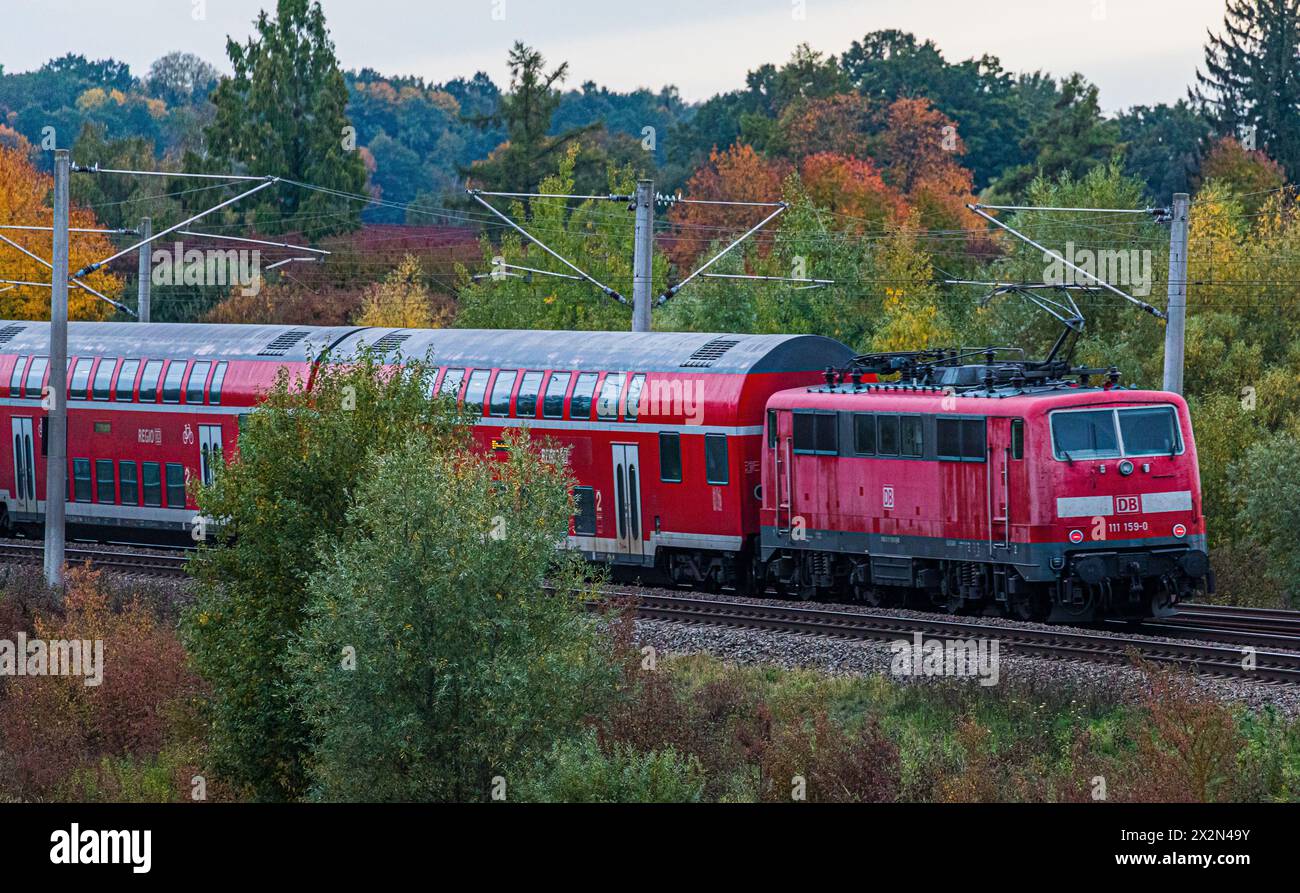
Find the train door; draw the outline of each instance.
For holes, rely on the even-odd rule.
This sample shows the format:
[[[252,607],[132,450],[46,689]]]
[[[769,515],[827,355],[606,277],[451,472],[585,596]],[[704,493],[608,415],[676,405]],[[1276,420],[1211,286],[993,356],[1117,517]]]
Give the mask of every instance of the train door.
[[[783,412],[775,413],[776,418],[770,419],[769,424],[775,425],[776,436],[769,435],[768,442],[773,453],[772,466],[775,472],[774,488],[775,524],[778,536],[789,536],[793,523],[794,503],[793,486],[791,420],[791,413]]]
[[[224,462],[222,455],[222,430],[220,425],[199,425],[200,464],[201,478],[204,487],[212,484],[216,468],[220,467]]]
[[[639,465],[638,446],[630,444],[612,444],[617,550],[620,554],[642,555],[644,551],[642,532],[641,470]]]
[[[1006,549],[1014,539],[1013,526],[1023,525],[1026,519],[1013,518],[1017,499],[1023,500],[1025,491],[1024,450],[1024,423],[1022,419],[990,417],[988,421],[989,473],[988,477],[989,531],[990,546],[994,554]]]
[[[14,508],[16,512],[34,513],[38,511],[36,487],[36,470],[33,437],[33,426],[31,417],[14,417],[12,421],[12,431],[14,447],[14,469],[15,473]]]

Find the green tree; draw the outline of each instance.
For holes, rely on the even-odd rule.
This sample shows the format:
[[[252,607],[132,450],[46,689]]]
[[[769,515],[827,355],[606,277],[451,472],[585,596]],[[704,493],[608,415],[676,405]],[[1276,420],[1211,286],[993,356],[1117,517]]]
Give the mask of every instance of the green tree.
[[[572,509],[566,468],[541,461],[525,432],[506,436],[506,458],[454,450],[432,450],[420,435],[386,452],[373,454],[342,540],[318,539],[319,569],[310,576],[306,623],[292,651],[297,700],[311,732],[313,796],[323,800],[442,801],[489,800],[495,775],[512,780],[557,739],[573,736],[614,681],[615,668],[593,616],[584,611],[583,598],[592,596],[579,555],[555,550],[568,532]]]
[[[1205,71],[1197,70],[1197,84],[1188,93],[1215,123],[1221,135],[1253,139],[1250,148],[1260,148],[1282,164],[1293,179],[1300,175],[1300,67],[1296,66],[1300,51],[1300,0],[1227,0],[1222,35],[1211,34],[1205,49]]]
[[[1175,192],[1192,192],[1192,181],[1200,166],[1204,145],[1211,133],[1210,123],[1194,108],[1182,100],[1172,105],[1135,106],[1117,117],[1119,135],[1124,152],[1124,170],[1126,174],[1140,178],[1146,183],[1148,195],[1156,202],[1167,206]]]
[[[348,193],[361,193],[367,176],[345,109],[349,98],[319,2],[304,0],[278,0],[275,19],[261,11],[255,25],[257,34],[243,46],[228,38],[227,52],[235,74],[223,80],[212,95],[216,110],[214,121],[206,131],[208,156],[187,155],[189,170],[274,176]],[[356,227],[360,208],[356,200],[285,184],[267,189],[236,206],[235,212],[263,232],[299,231],[316,236]]]
[[[1295,548],[1295,535],[1300,526],[1300,431],[1294,425],[1290,431],[1281,431],[1251,446],[1240,461],[1233,465],[1230,475],[1234,494],[1241,506],[1235,521],[1247,537],[1263,547],[1269,563],[1262,571],[1280,584],[1292,605],[1300,603],[1300,551]]]
[[[186,645],[213,694],[213,750],[221,772],[263,800],[293,799],[306,792],[308,728],[296,707],[285,662],[286,648],[303,623],[309,574],[319,566],[318,541],[342,538],[353,502],[373,459],[418,434],[430,452],[444,452],[463,442],[464,430],[452,406],[428,399],[435,371],[423,363],[408,364],[402,374],[387,374],[381,357],[365,351],[360,356],[322,365],[309,391],[303,381],[282,375],[247,421],[240,438],[238,460],[219,472],[212,486],[199,489],[196,498],[204,516],[222,520],[222,543],[199,551],[191,565],[199,593],[182,626]],[[313,344],[307,355],[326,346]]]

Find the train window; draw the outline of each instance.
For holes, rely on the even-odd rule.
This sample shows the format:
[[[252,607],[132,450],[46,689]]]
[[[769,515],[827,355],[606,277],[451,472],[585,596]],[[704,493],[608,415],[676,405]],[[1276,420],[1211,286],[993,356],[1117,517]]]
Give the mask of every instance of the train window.
[[[601,387],[599,396],[597,400],[597,418],[604,420],[617,420],[619,407],[619,400],[625,379],[625,373],[607,373]]]
[[[838,414],[831,412],[794,412],[793,417],[793,451],[802,454],[838,454]]]
[[[856,455],[863,456],[875,455],[875,421],[873,415],[856,413],[853,415],[854,429],[854,451]]]
[[[9,386],[9,397],[19,397],[27,358],[25,355],[17,357],[11,374],[11,378]]]
[[[924,455],[924,450],[922,420],[919,416],[901,416],[900,421],[900,455],[906,457],[919,458]]]
[[[89,459],[73,458],[73,498],[76,503],[91,503],[91,464]]]
[[[451,396],[453,398],[458,397],[465,374],[464,368],[448,368],[444,374],[439,387],[439,394]]]
[[[986,427],[984,419],[962,419],[961,436],[963,458],[967,460],[984,461],[987,457]]]
[[[92,391],[92,398],[97,401],[108,401],[111,396],[112,379],[117,363],[117,358],[102,358],[95,373]]]
[[[1022,459],[1024,454],[1024,423],[1023,419],[1013,419],[1011,422],[1010,432],[1011,440],[1011,457],[1014,459]]]
[[[95,460],[96,496],[96,502],[103,504],[112,504],[116,502],[114,466],[113,460],[105,459]]]
[[[815,431],[817,452],[821,454],[838,454],[838,415],[834,413],[818,413],[815,417]]]
[[[156,462],[143,462],[142,467],[142,481],[143,501],[145,506],[158,507],[162,506],[161,465]]]
[[[877,415],[877,448],[879,456],[899,456],[899,417],[895,415]]]
[[[1117,411],[1124,454],[1128,456],[1161,455],[1172,455],[1181,452],[1181,442],[1173,408],[1165,406],[1146,408],[1124,409]]]
[[[158,386],[163,364],[162,360],[152,360],[145,363],[139,386],[139,400],[143,403],[156,403],[158,398]]]
[[[815,453],[815,427],[812,413],[796,412],[792,416],[792,434],[794,453]]]
[[[536,414],[541,382],[544,373],[536,371],[524,372],[516,399],[516,416],[522,418],[534,418]]]
[[[139,505],[138,479],[136,462],[130,461],[120,461],[118,465],[120,477],[121,501],[122,505]]]
[[[227,369],[227,362],[220,362],[216,366],[209,389],[209,403],[212,405],[220,405],[221,401],[223,384]]]
[[[673,432],[660,432],[659,437],[660,469],[661,482],[682,482],[682,470],[680,444],[680,434]]]
[[[86,400],[93,358],[87,358],[78,359],[69,380],[68,387],[68,395],[70,399]]]
[[[598,376],[596,373],[580,373],[570,399],[569,419],[589,419],[591,415],[592,402]]]
[[[492,390],[489,406],[490,415],[503,417],[509,415],[511,396],[518,373],[514,370],[500,370],[497,374]]]
[[[573,494],[576,510],[573,521],[575,535],[586,536],[595,536],[596,529],[595,493],[593,487],[574,487]]]
[[[632,377],[627,389],[626,404],[624,414],[625,421],[632,422],[637,420],[639,414],[641,393],[643,392],[646,375],[639,374]]]
[[[208,374],[212,364],[208,361],[196,361],[192,366],[187,379],[184,391],[186,404],[203,404]]]
[[[129,402],[133,400],[136,379],[140,366],[140,361],[136,359],[128,359],[123,361],[121,369],[118,374],[115,390],[115,400]]]
[[[725,485],[729,483],[729,475],[728,452],[726,434],[705,434],[705,455],[706,482],[710,484]]]
[[[464,407],[466,411],[481,416],[489,378],[491,374],[489,370],[474,370],[470,375],[464,398]]]
[[[546,390],[543,405],[543,417],[550,419],[563,419],[565,397],[571,378],[571,372],[552,372]]]
[[[186,360],[171,360],[167,369],[163,387],[163,402],[168,403],[179,403],[181,399],[183,381],[186,369]]]
[[[1120,456],[1120,451],[1113,409],[1053,413],[1051,417],[1055,458],[1066,460],[1079,459],[1113,458]]]
[[[939,459],[955,461],[984,461],[986,457],[986,435],[984,419],[968,419],[941,417],[936,420],[937,444],[937,454]]]
[[[167,504],[169,508],[184,508],[186,500],[185,473],[184,466],[179,463],[166,463],[166,478]]]
[[[777,414],[775,410],[767,410],[767,444],[770,449],[776,447],[778,439]]]
[[[42,388],[46,371],[48,367],[48,357],[33,357],[27,373],[25,387],[25,397],[42,397]]]

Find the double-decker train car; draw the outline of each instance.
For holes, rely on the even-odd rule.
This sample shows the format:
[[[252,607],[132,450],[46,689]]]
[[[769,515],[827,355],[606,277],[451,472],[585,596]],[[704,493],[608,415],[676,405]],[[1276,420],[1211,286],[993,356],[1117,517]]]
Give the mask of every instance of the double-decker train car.
[[[745,585],[757,540],[763,416],[768,397],[776,391],[817,382],[825,365],[846,363],[853,353],[837,341],[817,336],[334,328],[73,322],[69,328],[68,522],[71,535],[112,541],[146,542],[189,538],[197,510],[185,493],[187,476],[209,479],[217,462],[235,455],[240,416],[249,412],[283,368],[308,382],[326,350],[344,358],[369,345],[396,360],[430,358],[439,366],[434,389],[457,398],[477,419],[473,436],[485,452],[503,449],[502,430],[525,425],[550,443],[552,460],[566,462],[576,480],[574,521],[568,545],[594,560],[659,570],[684,585]],[[1,400],[11,433],[8,458],[0,461],[0,490],[6,495],[0,526],[36,534],[43,520],[45,488],[42,389],[48,381],[48,323],[0,323],[0,377],[10,385]]]
[[[954,612],[997,607],[1022,618],[1082,621],[1105,617],[1142,618],[1170,613],[1179,601],[1212,586],[1195,446],[1186,404],[1177,394],[1118,388],[1116,372],[1081,370],[1081,381],[1066,381],[1055,371],[993,361],[983,364],[932,363],[890,383],[864,383],[859,376],[828,374],[826,384],[776,393],[769,402],[763,469],[761,576],[770,585],[808,597],[835,594],[879,605],[917,594]],[[1088,383],[1101,372],[1102,384]]]

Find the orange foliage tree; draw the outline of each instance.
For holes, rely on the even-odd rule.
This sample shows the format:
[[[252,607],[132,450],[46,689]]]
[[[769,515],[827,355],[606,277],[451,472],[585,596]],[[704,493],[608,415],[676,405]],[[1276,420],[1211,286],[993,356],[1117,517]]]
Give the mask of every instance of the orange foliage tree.
[[[762,158],[750,145],[738,143],[723,152],[713,149],[707,162],[688,181],[685,191],[686,198],[719,201],[775,202],[782,198],[782,164]],[[667,215],[676,228],[666,252],[680,270],[689,269],[694,260],[713,242],[738,235],[764,218],[772,211],[761,207],[697,204],[678,204]]]
[[[875,136],[879,130],[879,116],[871,101],[857,94],[838,94],[830,97],[801,101],[790,106],[782,116],[781,127],[786,154],[793,158],[828,152],[842,153],[862,157],[870,154]]]
[[[885,183],[873,161],[829,152],[822,152],[804,157],[800,172],[807,193],[818,206],[841,216],[836,222],[836,228],[860,231],[880,230],[888,223],[900,220],[907,214],[907,203],[899,191]]]
[[[52,192],[53,178],[37,170],[30,160],[31,148],[25,142],[14,145],[0,142],[0,224],[50,226],[53,214],[47,201]],[[0,282],[0,319],[49,319],[51,290],[47,287],[16,285]],[[50,283],[51,273],[49,268],[10,245],[0,241],[0,279],[38,283]],[[70,265],[74,270],[113,254],[113,248],[105,235],[94,233],[73,233],[70,238]],[[113,314],[113,308],[90,293],[70,285],[68,297],[70,319],[101,320]],[[3,230],[2,234],[48,262],[52,255],[52,233],[39,231]],[[121,280],[102,270],[84,278],[87,285],[110,297],[116,297],[122,286]],[[98,225],[92,211],[73,207],[70,211],[70,228],[92,228]]]

